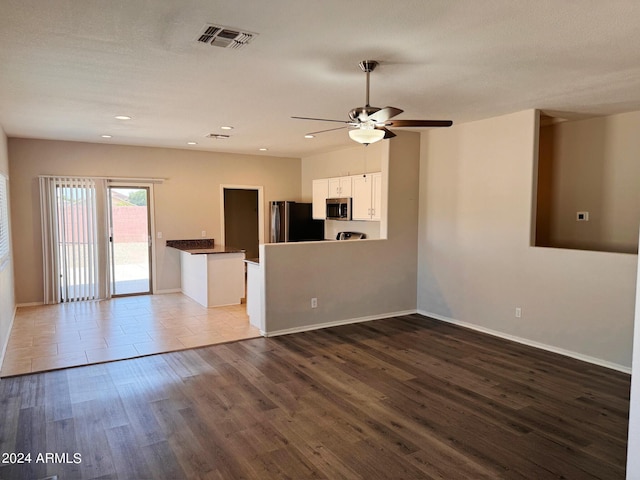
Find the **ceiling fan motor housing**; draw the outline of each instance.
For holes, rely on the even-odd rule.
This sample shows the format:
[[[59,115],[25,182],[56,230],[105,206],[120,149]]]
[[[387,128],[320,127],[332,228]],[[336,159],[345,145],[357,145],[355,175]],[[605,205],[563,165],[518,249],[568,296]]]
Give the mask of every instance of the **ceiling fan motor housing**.
[[[364,60],[359,63],[360,68],[366,73],[372,72],[377,66],[378,62],[374,60]]]
[[[368,106],[353,108],[349,113],[349,118],[356,122],[366,122],[370,116],[381,109],[378,107],[374,107],[367,105]]]

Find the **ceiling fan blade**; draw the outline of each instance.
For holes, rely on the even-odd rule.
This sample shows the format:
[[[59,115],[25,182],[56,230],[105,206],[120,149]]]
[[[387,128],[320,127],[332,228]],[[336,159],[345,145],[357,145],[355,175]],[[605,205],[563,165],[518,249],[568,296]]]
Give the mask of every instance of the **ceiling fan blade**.
[[[323,119],[317,118],[303,117],[293,116],[290,118],[297,119],[309,120],[320,121],[334,122],[345,123],[350,123],[352,122],[343,120]]]
[[[450,120],[390,120],[384,123],[385,127],[399,128],[397,127],[449,127],[454,123]]]
[[[376,127],[377,130],[383,130],[385,133],[383,139],[388,139],[392,138],[396,136],[392,131],[384,127]]]
[[[342,126],[344,127],[340,127],[323,130],[320,131],[310,132],[305,135],[313,135],[327,132],[332,131],[339,130],[347,128],[347,126]]]
[[[369,120],[377,123],[381,122],[385,122],[391,118],[403,112],[403,110],[394,107],[388,106],[379,110],[373,114],[369,116]]]

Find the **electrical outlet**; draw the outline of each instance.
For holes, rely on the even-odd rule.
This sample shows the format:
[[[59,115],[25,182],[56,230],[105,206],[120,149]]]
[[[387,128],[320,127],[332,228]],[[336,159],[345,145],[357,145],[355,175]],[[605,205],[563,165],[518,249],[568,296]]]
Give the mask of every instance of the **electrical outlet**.
[[[522,316],[522,311],[521,307],[516,307],[515,310],[515,317],[517,318],[521,318]]]
[[[201,237],[203,238],[207,237],[205,236],[207,235],[205,230],[204,229],[201,233]]]
[[[163,236],[162,232],[158,231],[157,233],[157,237],[158,239],[162,239],[163,237]]]
[[[317,308],[317,299],[318,298],[315,297],[311,298],[311,308]]]

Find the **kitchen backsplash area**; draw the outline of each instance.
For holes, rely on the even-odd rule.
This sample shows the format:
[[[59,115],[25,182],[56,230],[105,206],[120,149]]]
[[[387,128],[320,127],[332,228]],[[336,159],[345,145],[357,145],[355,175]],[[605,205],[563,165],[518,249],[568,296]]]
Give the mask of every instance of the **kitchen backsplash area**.
[[[367,239],[380,239],[380,222],[372,221],[349,221],[327,220],[325,222],[325,239],[336,239],[338,232],[351,231],[365,233]]]

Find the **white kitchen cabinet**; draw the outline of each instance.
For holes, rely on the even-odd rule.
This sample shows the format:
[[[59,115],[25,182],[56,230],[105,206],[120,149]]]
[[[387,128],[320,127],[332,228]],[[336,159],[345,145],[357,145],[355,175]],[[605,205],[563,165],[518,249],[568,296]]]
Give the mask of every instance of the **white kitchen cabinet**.
[[[348,176],[346,177],[337,177],[328,179],[328,187],[329,193],[327,198],[331,198],[352,197],[352,177]]]
[[[328,197],[328,185],[329,179],[317,179],[312,181],[312,215],[313,219],[324,220],[326,217],[326,200]]]
[[[364,220],[379,221],[381,218],[381,201],[382,189],[381,172],[362,175],[352,176],[352,220]]]
[[[380,172],[372,174],[372,218],[370,219],[380,221],[382,216],[382,177]]]

